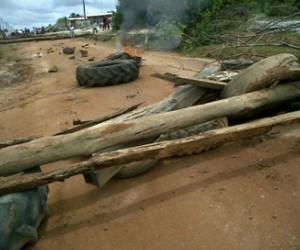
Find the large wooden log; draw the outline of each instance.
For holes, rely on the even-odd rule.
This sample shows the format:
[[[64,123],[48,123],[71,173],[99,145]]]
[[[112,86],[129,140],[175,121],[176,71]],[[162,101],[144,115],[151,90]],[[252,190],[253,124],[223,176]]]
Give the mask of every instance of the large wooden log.
[[[215,100],[219,94],[217,91],[212,91],[208,89],[200,88],[190,85],[176,87],[174,92],[164,99],[143,112],[138,112],[130,114],[130,119],[134,118],[152,115],[154,114],[161,113],[184,108],[189,107],[200,101],[203,103],[210,101]],[[113,168],[103,169],[83,175],[86,181],[100,187],[110,180],[113,176],[124,177],[124,171],[127,177],[137,175],[137,172],[139,173],[145,171],[155,164],[155,161],[149,161],[145,162],[133,163],[128,166],[121,166]],[[209,64],[204,67],[195,77],[200,79],[213,74],[220,71],[220,65]],[[151,139],[146,141],[141,141],[138,143],[126,145],[120,145],[113,148],[118,149],[123,148],[127,146],[135,146],[144,144],[149,143],[155,140],[156,138]],[[121,116],[115,120],[121,121],[128,120],[129,116]],[[136,167],[138,167],[138,171],[135,172]]]
[[[102,117],[90,120],[80,121],[82,120],[77,120],[77,124],[81,124],[77,126],[70,129],[65,130],[61,132],[55,134],[55,135],[59,135],[73,133],[80,130],[90,127],[103,122],[119,116],[126,113],[136,109],[137,108],[141,105],[141,103],[130,106],[131,107],[123,109],[111,114],[107,115]],[[74,120],[73,123],[74,125]]]
[[[271,130],[274,126],[283,125],[287,125],[300,122],[300,111],[290,113],[269,118],[265,118],[248,123],[225,128],[208,131],[200,135],[172,141],[167,141],[161,142],[110,152],[95,155],[90,160],[73,165],[70,167],[49,171],[45,173],[39,173],[28,175],[23,175],[19,174],[0,178],[0,195],[12,192],[20,191],[57,181],[63,180],[75,175],[86,173],[100,169],[113,168],[117,167],[118,165],[134,161],[149,159],[163,159],[180,153],[189,154],[200,147],[206,147],[215,144],[219,145],[224,143],[249,137],[263,134]]]
[[[219,81],[212,80],[208,79],[200,79],[188,77],[181,77],[175,74],[169,73],[159,74],[161,73],[154,73],[156,74],[152,74],[152,76],[163,79],[169,81],[171,81],[176,86],[185,85],[190,84],[199,87],[207,89],[222,90],[226,85],[226,83]]]
[[[30,142],[1,149],[0,152],[0,175],[8,175],[32,168],[34,166],[76,156],[85,155],[90,155],[96,152],[115,145],[131,142],[151,137],[188,126],[227,116],[231,114],[237,114],[246,110],[254,109],[269,104],[286,101],[300,96],[300,82],[294,82],[278,85],[272,88],[266,89],[205,104],[165,113],[121,122],[117,122],[106,124],[100,124],[89,128],[85,130],[69,134],[51,137],[40,138]]]
[[[271,86],[280,82],[284,80],[292,80],[296,81],[300,79],[300,70],[299,61],[296,56],[286,53],[278,54],[266,58],[254,64],[243,71],[233,78],[222,90],[220,96],[222,98],[226,98],[258,90],[267,87]]]
[[[121,115],[131,111],[134,110],[142,104],[140,102],[139,104],[133,105],[128,108],[124,109],[121,110],[111,114],[98,118],[90,120],[82,121],[81,120],[77,121],[78,126],[68,129],[62,131],[55,134],[54,135],[54,136],[59,135],[72,133],[86,128],[90,127],[108,120],[111,119],[115,118]],[[0,141],[0,148],[2,148],[23,143],[32,141],[32,140],[40,138],[39,136],[29,136],[31,137],[26,137],[16,138],[12,140]],[[74,122],[73,120],[73,124],[74,126]]]

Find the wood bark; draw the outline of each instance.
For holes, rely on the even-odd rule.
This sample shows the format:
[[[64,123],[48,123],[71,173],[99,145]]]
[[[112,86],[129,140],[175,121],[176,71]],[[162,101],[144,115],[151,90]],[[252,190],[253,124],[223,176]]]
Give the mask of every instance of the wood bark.
[[[134,110],[142,104],[140,103],[138,104],[137,104],[125,109],[123,109],[112,114],[107,115],[102,117],[91,120],[82,121],[78,122],[80,125],[77,126],[70,129],[65,130],[54,135],[59,135],[72,133],[86,128],[90,127],[108,120],[119,116],[123,114],[131,111]]]
[[[219,81],[212,80],[208,79],[200,79],[188,77],[181,77],[175,74],[169,73],[161,74],[158,73],[151,75],[165,80],[170,81],[176,86],[185,85],[190,84],[199,87],[207,89],[219,90],[223,89],[226,85],[226,83]]]
[[[27,142],[29,142],[40,137],[35,136],[28,136],[30,137],[26,137],[16,138],[12,140],[0,141],[0,149],[3,148],[14,145],[21,144]]]
[[[223,98],[227,98],[250,92],[259,90],[263,88],[269,87],[280,82],[284,80],[291,80],[298,81],[300,78],[300,70],[299,61],[294,55],[286,53],[282,53],[264,59],[254,64],[243,71],[236,76],[222,89],[220,97]]]
[[[75,127],[61,131],[61,132],[54,134],[54,136],[59,135],[72,133],[86,128],[90,127],[108,120],[114,118],[131,111],[134,110],[141,105],[141,103],[139,104],[133,105],[128,108],[124,109],[121,110],[111,114],[94,119],[90,120],[82,121],[78,122],[79,125]],[[16,138],[12,140],[2,141],[0,141],[0,149],[6,147],[32,141],[32,140],[40,138],[41,137],[36,136],[32,136],[30,137],[26,137]],[[73,125],[75,125],[74,123],[73,121]]]
[[[143,112],[135,113],[130,114],[130,119],[140,117],[147,116],[159,113],[168,112],[174,110],[185,108],[193,105],[201,100],[202,104],[203,103],[217,99],[218,92],[207,89],[200,88],[190,85],[186,85],[184,86],[180,86],[175,89],[175,91],[163,100],[155,104],[148,109]],[[103,169],[83,175],[86,181],[100,187],[107,183],[114,175],[123,176],[125,171],[127,176],[131,175],[128,173],[135,173],[133,165],[139,165],[139,172],[142,166],[146,167],[150,165],[146,162],[141,162],[138,164],[130,164],[130,166],[120,166],[115,168]],[[204,67],[196,76],[198,78],[202,78],[220,71],[220,65],[215,65],[211,64]],[[149,143],[155,140],[155,136],[154,138],[150,138],[146,141],[144,140],[126,145],[119,145],[113,149],[118,149],[126,147],[130,147],[144,144]],[[127,115],[116,118],[116,120],[120,121],[129,120]],[[133,176],[136,174],[132,174]]]
[[[7,175],[15,173],[43,164],[76,156],[85,155],[90,155],[96,152],[119,144],[131,142],[159,135],[159,134],[177,130],[184,127],[208,121],[214,119],[227,116],[231,114],[237,114],[246,110],[253,110],[259,107],[269,104],[286,101],[300,96],[300,82],[293,82],[275,86],[275,87],[225,99],[183,109],[141,118],[120,122],[115,122],[107,124],[101,124],[70,134],[42,138],[34,140],[30,142],[1,149],[0,152],[0,175]]]
[[[163,159],[180,153],[189,154],[200,147],[204,147],[216,144],[218,145],[244,138],[260,135],[269,131],[275,126],[284,125],[288,125],[300,122],[300,111],[297,111],[269,118],[265,118],[248,123],[225,128],[208,131],[200,135],[177,140],[154,143],[133,148],[129,148],[95,155],[90,160],[75,164],[70,167],[49,171],[45,173],[38,173],[27,175],[18,174],[6,177],[0,177],[0,195],[12,192],[21,191],[54,182],[63,180],[78,174],[88,173],[96,170],[108,168],[115,168],[118,164],[122,164],[134,161],[149,159]]]
[[[12,38],[0,40],[0,44],[21,43],[26,42],[30,42],[37,41],[35,42],[42,41],[57,40],[66,39],[70,38],[70,34],[64,34],[62,35],[55,35],[37,36],[33,36],[25,38]],[[88,34],[77,34],[76,37],[84,37],[88,36]]]

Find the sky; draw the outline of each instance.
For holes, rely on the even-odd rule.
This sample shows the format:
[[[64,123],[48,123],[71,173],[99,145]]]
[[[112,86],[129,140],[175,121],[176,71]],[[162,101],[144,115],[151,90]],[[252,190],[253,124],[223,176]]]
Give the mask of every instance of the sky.
[[[50,24],[55,24],[57,19],[65,16],[69,17],[71,13],[83,15],[83,0],[0,0],[0,24],[6,22],[15,29],[20,29],[36,27],[47,26]],[[118,0],[85,0],[86,14],[88,15],[93,14],[104,13],[115,9],[116,4]]]

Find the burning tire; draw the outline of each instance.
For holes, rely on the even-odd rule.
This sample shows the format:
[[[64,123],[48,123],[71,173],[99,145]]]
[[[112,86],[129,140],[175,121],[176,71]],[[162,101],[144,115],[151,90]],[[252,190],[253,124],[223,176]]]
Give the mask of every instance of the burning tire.
[[[139,75],[139,68],[138,64],[136,60],[128,59],[122,60],[107,60],[85,65],[78,66],[76,70],[76,77],[79,85],[81,86],[94,87],[98,87],[126,83],[137,79]]]

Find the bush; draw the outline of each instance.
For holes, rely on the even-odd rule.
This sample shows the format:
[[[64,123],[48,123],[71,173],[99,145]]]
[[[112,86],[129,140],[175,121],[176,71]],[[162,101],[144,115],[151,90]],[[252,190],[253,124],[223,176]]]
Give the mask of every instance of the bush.
[[[172,50],[178,47],[182,39],[182,35],[183,35],[181,30],[176,22],[172,22],[162,21],[156,27],[156,33],[155,38],[156,38],[152,44],[152,45],[155,49],[164,50]]]
[[[297,9],[297,8],[293,6],[284,4],[280,4],[278,5],[270,6],[266,12],[267,15],[271,17],[281,17],[290,15],[298,10]]]

